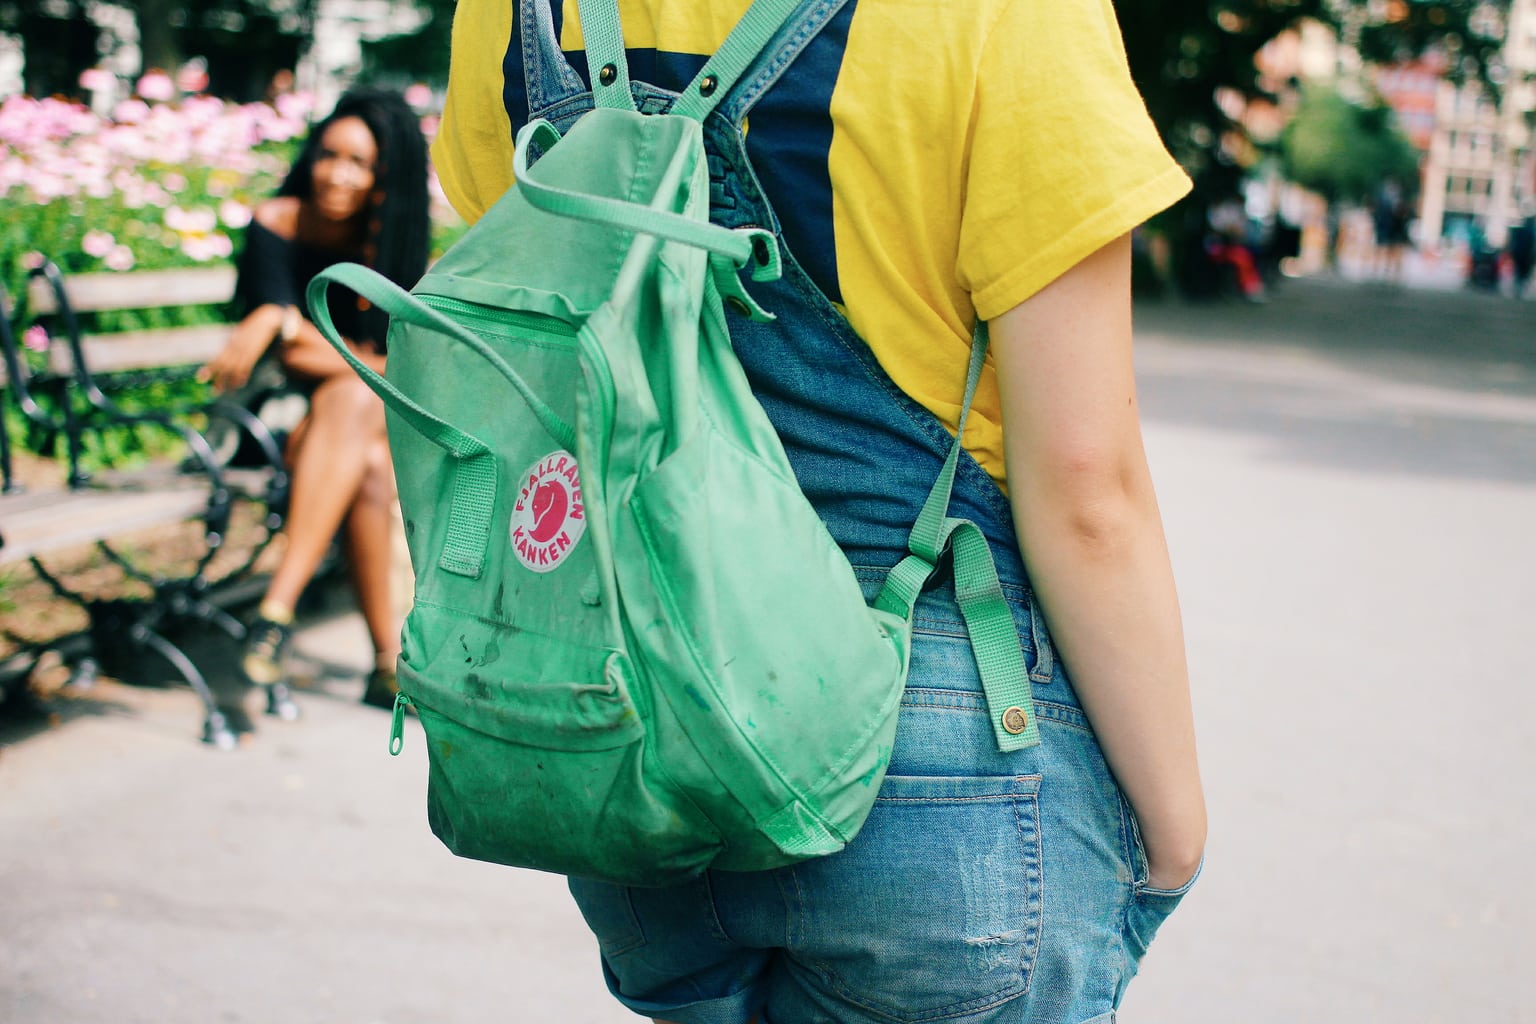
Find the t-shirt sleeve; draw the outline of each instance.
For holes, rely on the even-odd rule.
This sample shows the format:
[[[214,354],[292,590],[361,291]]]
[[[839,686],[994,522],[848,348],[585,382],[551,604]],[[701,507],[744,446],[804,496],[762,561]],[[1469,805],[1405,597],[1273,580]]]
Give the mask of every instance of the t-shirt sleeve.
[[[246,232],[242,251],[237,261],[237,282],[235,294],[238,315],[243,316],[260,306],[268,304],[304,306],[299,286],[294,276],[295,262],[292,243],[263,226],[259,221],[252,220]]]
[[[1190,189],[1189,180],[1164,147],[1129,72],[1120,33],[1110,0],[1011,1],[1002,11],[982,51],[971,112],[971,131],[957,270],[958,279],[970,292],[979,317],[990,319],[1025,300],[1088,255],[1176,201]]]
[[[505,47],[511,43],[512,13],[517,4],[504,0],[459,0],[454,14],[448,86],[441,123],[431,149],[432,160],[447,199],[461,217],[472,224],[512,186],[512,130],[503,99],[504,76],[502,66]]]

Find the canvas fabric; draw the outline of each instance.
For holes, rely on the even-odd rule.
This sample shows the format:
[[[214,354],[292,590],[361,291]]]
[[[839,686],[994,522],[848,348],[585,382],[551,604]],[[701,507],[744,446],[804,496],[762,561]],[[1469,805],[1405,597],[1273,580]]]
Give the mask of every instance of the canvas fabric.
[[[355,264],[332,267],[313,282],[309,296],[313,319],[387,404],[391,446],[418,590],[403,632],[393,747],[405,706],[419,713],[429,746],[429,821],[456,854],[630,885],[666,885],[709,868],[750,872],[842,850],[867,817],[886,770],[907,669],[913,604],[940,563],[951,570],[987,693],[996,744],[1014,750],[1039,742],[1023,656],[982,529],[947,514],[961,449],[954,441],[901,558],[870,605],[849,560],[803,492],[779,437],[732,349],[726,308],[740,324],[772,322],[738,274],[770,283],[783,269],[772,229],[710,224],[712,181],[702,130],[720,100],[783,72],[828,4],[759,0],[686,92],[663,102],[628,80],[613,0],[590,0],[581,10],[596,92],[563,132],[547,121],[530,122],[517,139],[517,183],[408,294]],[[391,314],[388,371],[380,378],[353,356],[330,322],[324,294],[331,282],[348,286]],[[979,331],[966,382],[973,394],[986,347]]]

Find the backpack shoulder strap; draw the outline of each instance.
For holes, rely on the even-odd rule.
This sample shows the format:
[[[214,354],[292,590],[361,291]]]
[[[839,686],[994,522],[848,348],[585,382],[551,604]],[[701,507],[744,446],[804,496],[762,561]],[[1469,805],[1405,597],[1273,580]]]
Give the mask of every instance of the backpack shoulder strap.
[[[616,0],[578,0],[578,8],[595,106],[632,111],[636,110],[631,90],[621,26]]]
[[[670,112],[701,121],[726,97],[737,81],[806,0],[754,0],[715,54],[682,93]],[[577,0],[595,106],[635,111],[616,0]]]
[[[803,0],[754,0],[712,58],[708,60],[671,109],[671,113],[702,121],[729,93],[743,74],[802,5]]]

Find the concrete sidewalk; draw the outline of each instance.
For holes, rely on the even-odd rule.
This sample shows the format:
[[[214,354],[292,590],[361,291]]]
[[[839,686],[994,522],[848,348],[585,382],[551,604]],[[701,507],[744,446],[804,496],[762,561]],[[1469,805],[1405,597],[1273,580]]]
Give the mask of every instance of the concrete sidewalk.
[[[608,998],[599,974],[596,947],[557,877],[455,859],[427,831],[425,750],[418,723],[409,719],[402,756],[387,755],[389,714],[357,703],[369,644],[359,616],[342,614],[307,620],[295,638],[301,722],[267,720],[254,693],[245,700],[257,728],[235,753],[222,754],[196,742],[201,715],[190,691],[102,684],[79,697],[53,702],[61,722],[0,722],[0,1020],[10,1024],[192,1024],[212,1021],[296,1024],[418,1024],[496,1020],[608,1024],[637,1019]]]
[[[1122,1024],[1536,1023],[1525,989],[1536,900],[1527,879],[1536,833],[1529,814],[1536,641],[1536,305],[1491,296],[1393,291],[1334,282],[1288,282],[1269,305],[1149,306],[1138,311],[1138,372],[1148,445],[1183,600],[1212,823],[1207,873],[1159,937],[1123,1008]],[[557,878],[453,859],[428,832],[424,813],[425,752],[417,722],[408,720],[404,754],[387,756],[388,715],[357,703],[368,643],[357,615],[341,612],[309,617],[298,635],[301,722],[264,720],[241,750],[224,756],[196,743],[200,709],[188,691],[109,686],[60,705],[59,724],[0,722],[0,1021],[6,1024],[531,1022],[613,1024],[636,1019],[608,999],[593,944]]]

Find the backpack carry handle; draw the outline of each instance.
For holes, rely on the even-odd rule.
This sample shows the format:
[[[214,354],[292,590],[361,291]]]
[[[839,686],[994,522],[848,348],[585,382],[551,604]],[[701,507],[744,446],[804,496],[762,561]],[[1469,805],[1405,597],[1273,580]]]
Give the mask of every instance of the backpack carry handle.
[[[430,309],[390,280],[361,265],[342,263],[324,269],[312,279],[305,293],[311,316],[324,337],[395,414],[450,457],[453,492],[445,545],[438,567],[454,574],[478,579],[485,564],[498,487],[496,458],[489,446],[424,409],[358,358],[337,331],[329,309],[327,291],[331,282],[344,285],[382,309],[391,317],[443,333],[467,344],[509,379],[533,408],[541,423],[564,447],[574,446],[574,431],[533,394],[521,377],[477,336]]]
[[[568,190],[538,180],[537,164],[530,166],[528,158],[530,143],[547,151],[562,139],[558,131],[546,120],[533,120],[518,131],[514,154],[514,181],[520,193],[532,205],[545,212],[655,236],[693,246],[730,259],[739,267],[754,263],[753,278],[759,281],[777,280],[783,267],[773,233],[764,228],[750,227],[731,229],[640,204]]]

